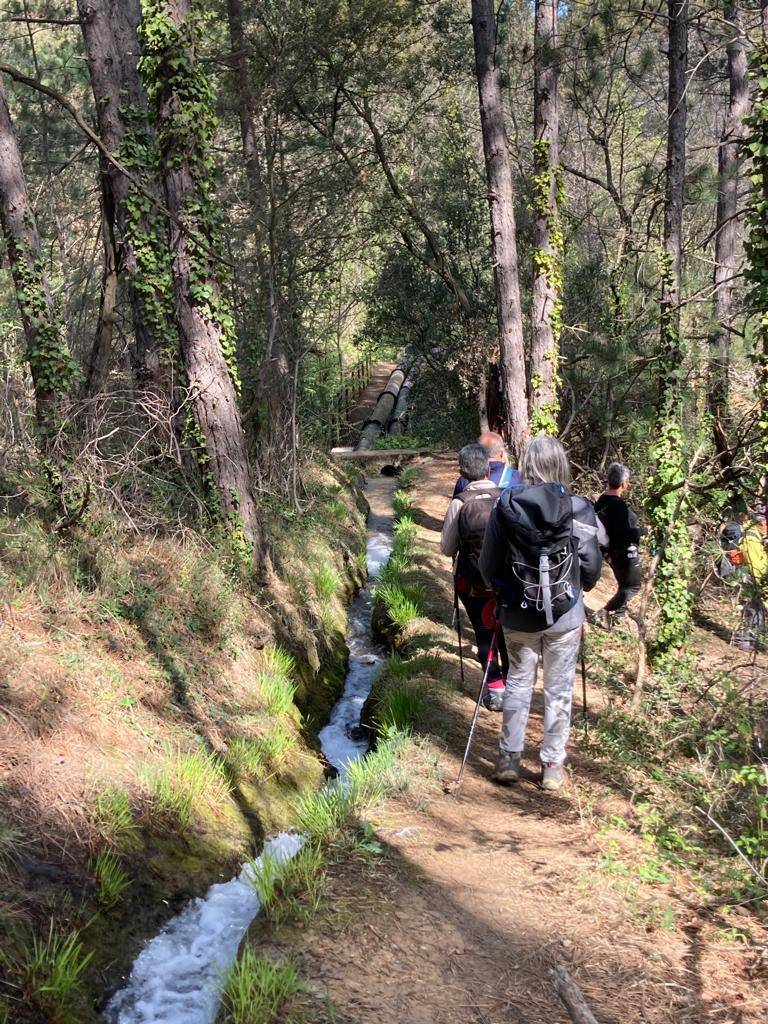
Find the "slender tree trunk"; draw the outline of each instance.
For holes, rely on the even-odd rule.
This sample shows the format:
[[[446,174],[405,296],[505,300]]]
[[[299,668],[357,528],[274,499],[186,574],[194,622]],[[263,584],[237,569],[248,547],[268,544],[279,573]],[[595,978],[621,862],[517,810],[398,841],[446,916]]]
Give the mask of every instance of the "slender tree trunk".
[[[556,433],[559,408],[559,383],[558,364],[561,327],[563,237],[559,219],[558,198],[560,175],[558,142],[559,128],[558,97],[558,0],[537,0],[535,7],[534,68],[534,160],[532,330],[530,376],[530,408],[532,429]]]
[[[161,367],[171,361],[178,345],[178,334],[174,321],[166,220],[119,170],[102,158],[101,171],[106,208],[112,211],[112,230],[115,241],[117,271],[127,275],[135,338],[134,363],[141,386],[169,390],[168,375]],[[156,143],[148,121],[147,98],[138,72],[140,0],[78,0],[78,8],[95,104],[100,137],[110,152],[120,153],[125,164],[140,175],[146,191],[161,197],[162,191],[156,168]],[[94,387],[104,382],[89,377],[89,384]]]
[[[718,150],[718,196],[715,231],[714,308],[714,327],[710,337],[709,398],[710,412],[721,422],[727,415],[733,285],[736,272],[736,249],[739,221],[737,213],[741,150],[747,131],[744,119],[749,111],[748,64],[740,10],[736,4],[726,0],[724,14],[727,25],[725,30],[732,36],[728,44],[729,101]]]
[[[102,176],[101,201],[101,231],[103,255],[103,265],[99,314],[96,331],[86,367],[85,391],[86,395],[93,395],[103,390],[107,383],[113,349],[114,327],[117,315],[118,295],[117,250],[114,232],[114,212],[111,192],[104,187],[104,179]]]
[[[43,450],[50,451],[56,434],[62,423],[63,407],[75,374],[75,366],[67,347],[63,330],[57,316],[43,264],[37,225],[30,202],[19,148],[11,120],[2,77],[0,74],[0,218],[26,342],[26,355],[30,366],[35,393],[36,415]]]
[[[649,496],[648,511],[652,526],[652,546],[664,554],[654,583],[661,616],[652,651],[654,658],[675,650],[685,641],[690,615],[690,596],[688,588],[691,559],[685,501],[680,506],[675,492],[666,488],[686,478],[685,435],[682,422],[683,404],[683,347],[680,306],[682,285],[683,213],[687,111],[686,94],[688,55],[688,0],[668,0],[668,116],[666,178],[661,266],[659,381],[659,406],[650,452],[655,464],[653,478],[655,493]]]
[[[493,0],[472,0],[472,22],[491,225],[491,237],[499,333],[500,367],[504,400],[504,434],[518,458],[529,435],[522,316],[519,284],[513,185],[499,76],[495,63],[496,31]]]
[[[167,207],[171,215],[172,276],[183,360],[192,412],[204,451],[204,468],[218,497],[219,511],[235,542],[245,541],[257,562],[263,557],[263,536],[254,492],[252,472],[239,409],[232,319],[225,293],[227,276],[220,257],[221,247],[213,194],[215,186],[210,160],[215,130],[210,84],[198,61],[195,48],[197,27],[190,0],[148,0],[143,11],[144,73],[152,85],[153,108],[161,147],[161,162]],[[155,31],[156,18],[164,31]]]
[[[268,324],[266,350],[260,367],[257,400],[264,408],[266,433],[262,447],[263,456],[260,462],[263,472],[277,482],[276,477],[283,476],[283,455],[293,433],[291,417],[292,399],[292,375],[289,355],[285,344],[281,297],[278,290],[275,244],[276,205],[272,191],[265,179],[264,163],[255,128],[255,106],[248,73],[246,44],[241,0],[228,0],[229,29],[245,170],[256,227],[257,265],[268,304]]]

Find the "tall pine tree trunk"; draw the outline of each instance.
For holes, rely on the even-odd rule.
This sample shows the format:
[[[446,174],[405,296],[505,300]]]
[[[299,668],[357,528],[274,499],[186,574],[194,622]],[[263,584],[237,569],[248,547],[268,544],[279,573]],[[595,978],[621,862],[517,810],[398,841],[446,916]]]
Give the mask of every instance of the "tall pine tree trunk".
[[[493,0],[472,0],[472,22],[484,153],[486,169],[499,334],[499,358],[504,404],[503,423],[505,437],[518,457],[529,435],[522,316],[520,297],[513,185],[499,76],[495,63],[496,31]]]
[[[35,395],[36,415],[42,450],[50,454],[57,433],[61,426],[65,402],[75,374],[75,365],[68,350],[62,326],[58,320],[43,263],[37,225],[29,198],[20,151],[10,116],[3,80],[0,74],[0,218],[26,342],[26,355],[31,371]]]
[[[235,543],[249,549],[258,564],[263,554],[262,530],[255,497],[251,467],[238,404],[239,385],[235,363],[234,325],[226,295],[227,275],[223,260],[211,153],[216,127],[211,86],[196,54],[197,38],[206,20],[201,8],[187,0],[144,0],[142,25],[143,57],[142,70],[158,132],[166,204],[171,216],[172,275],[186,383],[198,439],[203,449],[203,470],[218,498],[218,509]]]
[[[257,401],[264,411],[265,434],[260,465],[266,476],[273,478],[284,475],[284,455],[291,438],[292,378],[289,355],[285,343],[282,301],[278,291],[275,228],[276,205],[266,175],[255,127],[255,107],[248,74],[246,43],[241,0],[228,0],[229,29],[245,170],[256,227],[257,264],[268,306],[266,347],[259,373]]]
[[[534,161],[532,327],[530,374],[530,409],[532,430],[556,434],[559,408],[558,377],[559,344],[562,327],[562,277],[563,239],[559,216],[558,192],[561,178],[558,146],[559,124],[558,101],[558,0],[537,0],[535,8],[534,63]]]
[[[744,120],[749,111],[748,65],[740,10],[736,4],[726,0],[724,14],[727,25],[725,29],[731,37],[727,47],[729,83],[729,101],[718,150],[718,196],[715,231],[714,308],[714,327],[710,337],[709,394],[710,410],[717,420],[723,420],[727,415],[733,287],[737,269],[736,246],[739,225],[738,202],[739,173],[741,150],[747,131]]]
[[[655,464],[648,506],[652,527],[654,549],[664,551],[654,583],[660,611],[659,625],[653,647],[654,657],[680,647],[685,638],[690,616],[689,580],[691,555],[686,519],[687,503],[679,487],[686,477],[688,463],[685,454],[685,436],[682,422],[684,353],[681,325],[684,180],[686,161],[688,34],[688,0],[668,0],[668,112],[666,178],[663,229],[663,248],[660,264],[660,309],[659,398],[656,423],[650,451]]]
[[[104,207],[114,240],[117,272],[127,276],[135,339],[134,359],[137,377],[141,386],[170,391],[168,367],[178,346],[178,334],[174,321],[166,219],[148,197],[162,198],[162,190],[158,175],[156,142],[148,122],[147,97],[138,72],[139,49],[138,29],[141,13],[139,0],[77,0],[100,136],[109,151],[120,154],[123,163],[141,179],[145,195],[115,166],[102,158],[101,169]],[[111,338],[107,324],[97,340],[88,383],[90,392],[103,386]]]

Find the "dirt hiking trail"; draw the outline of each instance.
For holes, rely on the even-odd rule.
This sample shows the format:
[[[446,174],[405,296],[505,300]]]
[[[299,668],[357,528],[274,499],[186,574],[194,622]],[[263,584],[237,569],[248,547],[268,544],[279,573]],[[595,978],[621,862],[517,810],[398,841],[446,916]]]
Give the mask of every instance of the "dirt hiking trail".
[[[297,943],[303,970],[335,1008],[328,1021],[428,1024],[567,1024],[571,1019],[554,991],[550,970],[563,963],[581,987],[600,1024],[688,1024],[766,1021],[766,978],[765,953],[727,938],[728,920],[717,911],[699,912],[706,898],[694,898],[684,879],[633,884],[633,864],[642,864],[647,852],[641,839],[624,830],[617,840],[604,823],[631,817],[626,797],[599,775],[599,770],[579,748],[580,680],[574,702],[574,729],[570,749],[571,782],[560,795],[546,795],[537,786],[542,706],[539,680],[531,716],[525,760],[531,778],[512,788],[497,787],[489,780],[497,749],[500,716],[482,710],[473,753],[459,798],[443,795],[440,780],[455,778],[480,677],[466,641],[467,695],[456,695],[445,732],[446,750],[432,754],[425,747],[410,789],[375,819],[376,836],[387,851],[381,859],[354,861],[332,877],[331,916],[310,926]],[[430,649],[439,654],[442,678],[458,681],[456,642],[450,631],[452,588],[449,562],[439,553],[439,531],[455,478],[454,455],[421,460],[413,514],[420,527],[423,566],[435,577],[428,599],[430,617],[446,626]],[[594,686],[589,691],[590,710],[600,708],[602,696]],[[605,579],[595,604],[602,604],[612,589]]]

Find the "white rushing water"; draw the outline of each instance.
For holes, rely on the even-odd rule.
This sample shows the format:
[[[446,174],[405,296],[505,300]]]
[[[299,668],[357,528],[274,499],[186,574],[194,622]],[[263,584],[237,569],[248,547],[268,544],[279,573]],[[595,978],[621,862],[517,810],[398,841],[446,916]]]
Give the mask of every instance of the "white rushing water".
[[[365,754],[368,748],[368,740],[358,732],[363,705],[370,692],[374,677],[385,655],[384,650],[374,644],[371,635],[371,619],[375,578],[386,563],[392,550],[393,538],[391,517],[370,515],[367,536],[367,562],[369,581],[356,597],[350,609],[347,634],[349,653],[348,669],[342,696],[332,710],[328,723],[319,733],[322,750],[328,761],[343,775],[349,762]]]
[[[247,863],[238,876],[226,883],[212,885],[203,899],[195,899],[149,943],[135,961],[127,985],[112,998],[105,1012],[105,1019],[111,1024],[212,1024],[219,1006],[221,979],[235,959],[242,938],[260,908],[259,896],[249,877],[251,869]],[[266,843],[257,865],[267,856],[281,862],[293,858],[304,843],[303,837],[295,834],[281,833]]]
[[[195,899],[151,940],[137,958],[124,987],[110,1001],[104,1013],[107,1024],[212,1024],[219,1008],[222,979],[235,959],[244,934],[260,909],[259,896],[249,877],[251,867],[246,863],[238,876],[226,883],[212,885],[204,898]],[[349,665],[343,693],[331,712],[329,723],[319,734],[324,756],[342,775],[348,763],[368,751],[368,741],[358,737],[361,711],[384,653],[371,639],[371,620],[374,578],[388,560],[393,542],[391,517],[371,514],[368,521],[367,544],[368,584],[358,593],[350,609],[348,631]],[[301,835],[282,833],[266,842],[257,864],[269,856],[281,861],[294,857],[305,841]]]

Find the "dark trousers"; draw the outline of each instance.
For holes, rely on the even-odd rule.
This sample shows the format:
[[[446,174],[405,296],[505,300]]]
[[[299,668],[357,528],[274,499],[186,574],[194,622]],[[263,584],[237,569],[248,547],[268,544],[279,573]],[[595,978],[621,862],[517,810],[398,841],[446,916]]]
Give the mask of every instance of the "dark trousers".
[[[458,595],[475,632],[477,651],[477,658],[484,672],[493,637],[495,628],[494,612],[496,603],[496,597],[489,592],[473,596],[459,589]],[[509,669],[509,661],[503,631],[499,629],[496,647],[488,675],[488,683],[494,683],[505,680]]]
[[[605,604],[605,611],[614,612],[623,609],[627,604],[640,590],[642,580],[638,558],[630,559],[623,553],[616,553],[610,552],[609,561],[618,585],[618,589],[615,595]]]

